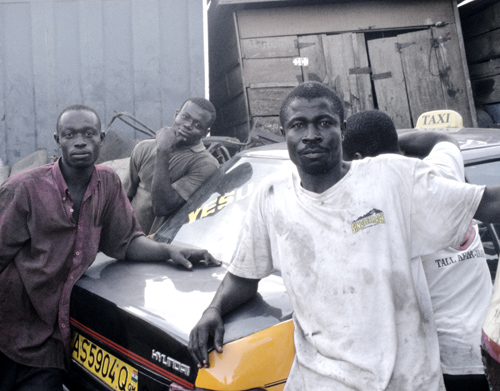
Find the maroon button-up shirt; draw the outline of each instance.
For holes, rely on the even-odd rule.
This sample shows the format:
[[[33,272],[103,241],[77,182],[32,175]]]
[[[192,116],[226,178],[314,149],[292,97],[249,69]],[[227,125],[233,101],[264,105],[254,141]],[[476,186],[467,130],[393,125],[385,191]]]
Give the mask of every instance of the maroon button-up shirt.
[[[63,368],[69,358],[70,344],[69,303],[72,287],[95,259],[97,252],[101,251],[112,257],[123,259],[132,239],[143,234],[138,224],[132,208],[123,190],[118,176],[108,167],[96,165],[82,201],[78,223],[73,219],[72,212],[73,202],[57,162],[12,176],[0,188],[0,351],[16,362],[29,366]]]

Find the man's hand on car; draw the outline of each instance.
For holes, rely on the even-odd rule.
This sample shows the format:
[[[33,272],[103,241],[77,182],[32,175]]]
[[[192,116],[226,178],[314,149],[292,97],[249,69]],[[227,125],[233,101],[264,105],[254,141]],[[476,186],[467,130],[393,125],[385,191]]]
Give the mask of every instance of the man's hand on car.
[[[186,248],[182,248],[175,246],[170,246],[170,256],[172,260],[175,264],[183,266],[186,268],[191,270],[193,268],[193,264],[199,264],[209,266],[219,266],[223,263],[216,259],[206,250],[199,250]]]
[[[222,347],[224,332],[224,326],[220,308],[213,306],[209,306],[204,312],[201,318],[191,332],[190,335],[188,348],[199,369],[200,367],[209,368],[208,352],[208,348],[207,346],[209,337],[213,337],[215,348],[218,353],[222,353]]]

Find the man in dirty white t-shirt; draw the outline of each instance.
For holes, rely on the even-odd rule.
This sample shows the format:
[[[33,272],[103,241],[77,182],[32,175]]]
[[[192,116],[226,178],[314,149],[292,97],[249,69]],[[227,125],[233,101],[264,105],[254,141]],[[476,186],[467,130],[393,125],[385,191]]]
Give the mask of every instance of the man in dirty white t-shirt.
[[[436,251],[447,246],[460,244],[473,217],[491,221],[499,220],[500,187],[487,188],[465,184],[438,177],[428,165],[420,160],[391,155],[349,163],[342,160],[341,129],[343,122],[343,103],[332,90],[321,83],[306,82],[293,89],[283,103],[280,118],[293,167],[267,179],[253,197],[236,254],[213,300],[191,333],[189,347],[199,367],[208,367],[207,340],[212,335],[216,351],[222,352],[223,316],[252,298],[257,291],[258,281],[276,270],[280,270],[294,309],[296,355],[285,390],[398,390],[443,390],[437,338],[429,332],[432,315],[432,306],[421,305],[413,278],[412,260],[428,251]]]

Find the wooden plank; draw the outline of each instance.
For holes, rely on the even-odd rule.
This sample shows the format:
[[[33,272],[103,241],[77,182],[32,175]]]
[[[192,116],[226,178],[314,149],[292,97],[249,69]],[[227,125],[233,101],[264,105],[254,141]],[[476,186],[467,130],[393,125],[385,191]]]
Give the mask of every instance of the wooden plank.
[[[449,0],[436,1],[432,0],[413,0],[404,2],[395,0],[379,0],[381,1],[361,2],[355,1],[321,5],[309,6],[257,9],[238,10],[237,14],[240,39],[277,36],[320,34],[326,32],[368,31],[394,29],[401,29],[419,26],[428,26],[440,22],[454,23],[454,17],[453,2]]]
[[[230,99],[244,92],[242,70],[239,64],[228,71],[226,75],[227,98]]]
[[[228,92],[226,80],[226,75],[223,75],[217,79],[211,77],[210,84],[210,99],[213,104],[217,106],[220,102],[222,103],[228,101]]]
[[[221,105],[240,94],[244,91],[241,71],[241,67],[239,64],[228,70],[226,74],[222,74],[219,78],[212,77],[210,81],[210,98],[214,104]]]
[[[457,32],[458,36],[458,48],[460,55],[461,59],[461,63],[464,74],[465,82],[465,89],[468,106],[472,120],[472,127],[477,127],[478,123],[476,109],[473,96],[472,88],[469,75],[469,71],[466,54],[464,41],[462,31],[462,27],[461,23],[460,14],[457,6],[456,0],[453,0],[454,4],[455,20],[455,28]]]
[[[322,83],[326,83],[327,73],[322,39],[321,35],[310,35],[308,36],[304,36],[298,37],[298,41],[300,57],[307,59],[309,65],[301,67],[302,71],[302,76],[304,81],[318,81]]]
[[[221,119],[224,126],[231,126],[248,120],[248,112],[244,95],[242,94],[237,97],[227,101],[225,105],[219,108],[217,112],[217,116]]]
[[[272,58],[268,59],[243,59],[243,67],[245,86],[248,86],[254,83],[271,82],[287,82],[302,81],[302,72],[300,67],[294,66],[293,62],[293,58]]]
[[[373,109],[373,99],[371,89],[371,83],[369,66],[365,43],[363,34],[357,34],[345,33],[347,34],[329,35],[323,35],[323,44],[325,56],[327,75],[326,81],[329,86],[337,91],[344,103],[345,111],[345,117],[362,110]]]
[[[241,123],[235,124],[229,127],[230,133],[231,131],[232,136],[240,140],[241,141],[245,141],[248,139],[249,129],[249,125],[247,121]]]
[[[228,12],[221,15],[217,23],[210,25],[209,34],[209,52],[210,78],[217,78],[226,73],[228,69],[230,69],[240,63],[240,57],[238,43],[237,31],[233,14]]]
[[[235,137],[241,141],[245,141],[247,139],[249,131],[249,125],[245,118],[243,122],[239,123],[235,123],[231,125],[221,125],[216,123],[211,129],[210,134],[212,136],[218,136]]]
[[[495,103],[500,103],[500,74],[495,76],[489,77],[482,79],[472,81],[472,85],[473,89],[476,106]]]
[[[251,39],[242,39],[241,44],[242,58],[262,58],[285,57],[294,57],[299,55],[299,51],[297,45],[297,37],[293,36],[287,36],[283,37],[267,37]]]
[[[474,63],[498,57],[500,57],[500,45],[498,44],[500,41],[500,28],[482,35],[465,41],[465,45],[467,57],[469,63]]]
[[[433,48],[433,53],[437,58],[439,66],[439,71],[441,83],[446,109],[454,110],[460,113],[463,119],[464,126],[469,127],[473,126],[472,115],[466,88],[466,79],[463,67],[464,62],[460,51],[458,34],[455,28],[455,25],[451,24],[440,28],[435,27],[431,28],[434,41],[438,46]],[[434,101],[435,105],[440,102]]]
[[[500,28],[500,2],[498,2],[478,13],[465,18],[461,20],[462,25],[462,29],[464,38],[471,38],[478,35]]]
[[[252,117],[257,116],[267,116],[278,115],[283,101],[286,96],[291,90],[293,88],[269,88],[253,89],[249,88],[247,91],[248,96],[250,113]]]
[[[255,126],[262,130],[264,130],[278,136],[282,136],[280,129],[280,123],[279,116],[271,116],[265,117],[259,116],[257,117],[253,117],[253,126]]]
[[[411,128],[412,125],[403,71],[399,53],[396,49],[397,38],[395,37],[372,40],[368,41],[368,48],[373,80],[378,107],[378,109],[389,115],[397,128]]]
[[[357,89],[357,93],[356,102],[359,103],[359,110],[367,110],[374,109],[373,93],[372,90],[371,77],[370,73],[366,73],[364,70],[369,68],[369,65],[365,35],[361,33],[356,33],[351,35],[350,42],[352,44],[353,64],[354,66],[349,71],[350,80],[352,87]],[[347,37],[349,43],[349,37],[345,36]]]
[[[478,79],[498,75],[500,74],[500,58],[496,58],[498,59],[493,59],[486,62],[477,64],[473,64],[469,66],[469,70],[471,79]]]
[[[294,82],[274,82],[254,83],[250,84],[249,88],[264,88],[283,87],[292,87],[292,88],[300,84],[299,80]]]
[[[415,124],[418,118],[423,112],[440,109],[446,109],[443,106],[444,99],[439,74],[439,70],[435,58],[432,63],[430,56],[432,53],[430,46],[430,41],[432,37],[430,29],[399,35],[397,36],[398,43],[401,47],[400,51],[407,92],[409,100],[412,123]]]

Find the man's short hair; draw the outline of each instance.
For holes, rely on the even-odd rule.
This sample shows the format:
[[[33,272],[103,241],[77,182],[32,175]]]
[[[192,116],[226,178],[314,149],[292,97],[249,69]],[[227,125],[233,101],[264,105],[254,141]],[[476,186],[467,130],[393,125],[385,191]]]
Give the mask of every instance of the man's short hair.
[[[378,110],[368,110],[352,114],[346,121],[346,126],[343,135],[343,148],[344,156],[353,157],[355,153],[359,153],[364,157],[373,157],[385,153],[400,153],[397,133],[394,123],[388,115]]]
[[[305,99],[309,101],[316,98],[326,98],[330,103],[335,114],[339,116],[341,123],[344,121],[344,109],[342,101],[336,92],[326,85],[315,81],[309,81],[300,84],[296,87],[285,97],[280,110],[280,120],[281,126],[284,126],[287,118],[287,112],[290,105],[295,99]]]
[[[216,119],[216,110],[213,104],[208,100],[204,98],[200,97],[190,97],[184,101],[180,107],[182,109],[187,102],[191,102],[195,104],[206,111],[208,111],[211,115],[210,121],[209,122],[207,128],[209,128],[212,126]]]
[[[98,114],[94,109],[89,106],[81,104],[74,104],[69,106],[68,106],[62,110],[62,111],[59,115],[56,122],[56,129],[58,134],[59,134],[60,128],[60,124],[63,114],[69,111],[87,111],[93,113],[96,117],[98,121],[98,130],[101,131],[101,122],[100,118]]]

